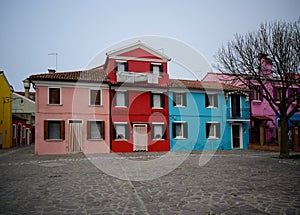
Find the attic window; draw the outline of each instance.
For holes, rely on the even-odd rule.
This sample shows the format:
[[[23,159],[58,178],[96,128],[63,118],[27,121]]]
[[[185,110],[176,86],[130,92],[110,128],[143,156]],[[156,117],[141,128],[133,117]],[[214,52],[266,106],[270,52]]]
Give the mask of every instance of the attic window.
[[[128,71],[128,62],[116,62],[115,71],[117,72],[121,72]]]
[[[150,72],[154,74],[157,74],[159,76],[163,76],[163,66],[160,64],[151,64],[150,67]]]

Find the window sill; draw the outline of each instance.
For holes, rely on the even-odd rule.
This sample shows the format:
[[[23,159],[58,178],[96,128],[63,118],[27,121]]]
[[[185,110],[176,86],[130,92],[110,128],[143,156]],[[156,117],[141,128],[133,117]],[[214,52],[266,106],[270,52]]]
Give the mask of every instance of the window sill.
[[[184,140],[188,138],[180,137],[176,137],[173,139],[180,140]]]
[[[215,137],[209,137],[206,139],[211,140],[219,140],[221,138]]]
[[[114,141],[128,141],[128,139],[114,139]]]
[[[65,140],[61,139],[47,139],[44,141],[49,142],[62,142]]]
[[[180,108],[186,108],[186,106],[178,105],[177,105],[173,107]]]
[[[103,105],[94,105],[90,104],[89,107],[103,107]]]
[[[126,106],[113,106],[116,108],[129,108]]]
[[[165,141],[165,139],[151,139],[154,141]]]
[[[211,106],[207,106],[206,108],[213,109],[217,109],[218,107]]]
[[[105,139],[100,138],[102,139],[86,139],[89,141],[103,141]]]
[[[152,107],[152,109],[161,110],[165,109],[162,107]]]
[[[252,100],[253,103],[261,103],[263,101],[259,100]]]
[[[49,106],[62,106],[62,104],[46,104]]]

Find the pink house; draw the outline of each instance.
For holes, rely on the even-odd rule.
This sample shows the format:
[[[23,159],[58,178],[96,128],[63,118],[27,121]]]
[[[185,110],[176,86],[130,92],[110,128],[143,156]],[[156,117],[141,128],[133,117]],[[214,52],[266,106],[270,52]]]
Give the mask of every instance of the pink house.
[[[277,145],[278,128],[279,122],[279,118],[266,100],[262,95],[262,86],[258,83],[254,81],[251,81],[252,88],[250,89],[250,93],[249,100],[251,104],[251,114],[250,139],[250,143],[257,143],[261,145],[268,144]],[[205,81],[217,81],[238,86],[243,88],[247,88],[243,83],[231,74],[217,73],[209,73],[202,79]],[[298,131],[298,127],[300,127],[300,113],[296,113],[289,121],[289,128],[291,132],[292,141],[298,146],[300,142],[300,136]],[[273,78],[272,69],[272,61],[264,55],[259,55],[259,59],[262,63],[260,72],[264,77]],[[280,85],[273,84],[265,80],[264,84],[271,96],[280,102],[282,93]],[[300,87],[292,86],[287,93],[290,98],[293,93],[300,93]],[[296,102],[291,105],[297,105]]]
[[[62,154],[82,151],[84,153],[108,153],[110,150],[110,137],[109,126],[110,122],[109,111],[109,87],[106,81],[106,75],[103,66],[89,70],[69,72],[61,72],[57,73],[53,70],[49,70],[49,73],[30,76],[30,81],[34,84],[36,91],[36,120],[35,124],[37,129],[36,135],[35,154]]]

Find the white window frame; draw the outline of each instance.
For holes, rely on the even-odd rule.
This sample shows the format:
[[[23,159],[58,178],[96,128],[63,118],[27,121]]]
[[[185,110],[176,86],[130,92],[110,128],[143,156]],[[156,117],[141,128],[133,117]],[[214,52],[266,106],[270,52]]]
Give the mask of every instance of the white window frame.
[[[129,130],[129,127],[127,122],[126,122],[115,122],[114,125],[115,132],[115,136],[113,137],[115,141],[128,141],[128,139],[126,139],[126,133],[129,132],[129,131],[126,132],[126,128],[127,126]],[[117,126],[124,126],[125,128],[125,132],[123,136],[125,137],[121,139],[115,137],[117,137]]]
[[[175,102],[174,100],[175,104],[175,107],[186,107],[186,103],[184,106],[184,98],[183,94],[185,94],[185,92],[173,92],[173,96],[175,97]],[[180,95],[180,104],[177,104],[176,100],[176,96],[179,95]]]
[[[101,135],[101,131],[99,131],[100,135],[100,138],[93,138],[92,139],[91,134],[88,133],[89,132],[93,131],[92,130],[91,127],[91,123],[90,126],[90,131],[87,131],[87,133],[87,137],[91,137],[86,139],[89,140],[104,140],[103,135]],[[97,122],[95,123],[100,122],[104,122],[104,133],[105,131],[105,120],[98,120],[94,119],[96,120],[87,120],[87,123],[93,122]],[[105,134],[104,135],[105,137]]]
[[[205,108],[218,108],[215,103],[215,98],[213,97],[217,97],[216,99],[218,100],[218,94],[216,93],[206,93],[207,97],[208,95],[208,99],[209,105]],[[211,100],[210,98],[211,96]]]
[[[47,104],[53,106],[62,105],[62,88],[60,87],[48,87],[48,99],[47,97],[48,101],[47,99]],[[50,104],[50,89],[59,89],[60,95],[60,100],[59,104]]]
[[[185,121],[174,121],[173,124],[174,127],[174,124],[180,124],[181,128],[182,134],[183,135],[179,136],[176,135],[174,139],[186,139],[188,138],[184,137],[188,135],[184,133],[185,131],[184,132],[185,128],[184,130],[184,124],[186,124],[188,130],[188,123]],[[176,128],[175,131],[176,133]],[[174,134],[173,135],[174,137]]]
[[[92,106],[102,106],[102,90],[100,89],[95,89],[91,88],[90,90],[89,88],[89,105]],[[91,91],[101,91],[99,92],[100,96],[100,104],[91,104]]]
[[[115,98],[115,107],[118,108],[127,108],[126,103],[126,93],[128,92],[124,91],[117,91],[116,89],[115,93],[114,98],[115,96],[114,100]],[[116,104],[118,103],[118,94],[123,94],[124,96],[124,105],[120,105]]]
[[[153,129],[153,134],[154,134],[152,139],[155,140],[165,140],[163,137],[166,131],[166,127],[165,123],[161,122],[152,122],[152,128],[150,129]],[[155,138],[156,134],[155,136],[155,128],[156,126],[160,126],[162,130],[161,134],[161,138]],[[165,126],[165,131],[164,129]]]
[[[219,130],[220,128],[220,123],[218,122],[206,122],[206,123],[211,125],[212,127],[213,125],[213,129],[210,129],[208,137],[206,138],[211,139],[219,139],[221,138],[217,136],[217,125],[219,125]],[[209,134],[211,133],[211,131],[213,131],[213,135]]]

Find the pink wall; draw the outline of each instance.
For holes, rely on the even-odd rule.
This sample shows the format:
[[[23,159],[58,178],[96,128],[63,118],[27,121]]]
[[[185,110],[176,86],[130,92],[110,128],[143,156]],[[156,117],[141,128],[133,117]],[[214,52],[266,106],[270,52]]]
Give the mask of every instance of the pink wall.
[[[48,105],[48,87],[42,86],[36,86],[36,135],[35,154],[64,154],[68,152],[67,148],[69,121],[71,119],[78,119],[83,121],[83,153],[109,153],[109,141],[110,137],[109,128],[109,98],[108,89],[102,89],[102,106],[89,106],[89,94],[90,88],[61,87],[61,92],[62,105]],[[65,120],[65,140],[61,141],[50,141],[44,140],[44,120],[51,120],[50,119]],[[105,123],[105,140],[99,141],[95,140],[87,140],[87,120],[103,120]]]

